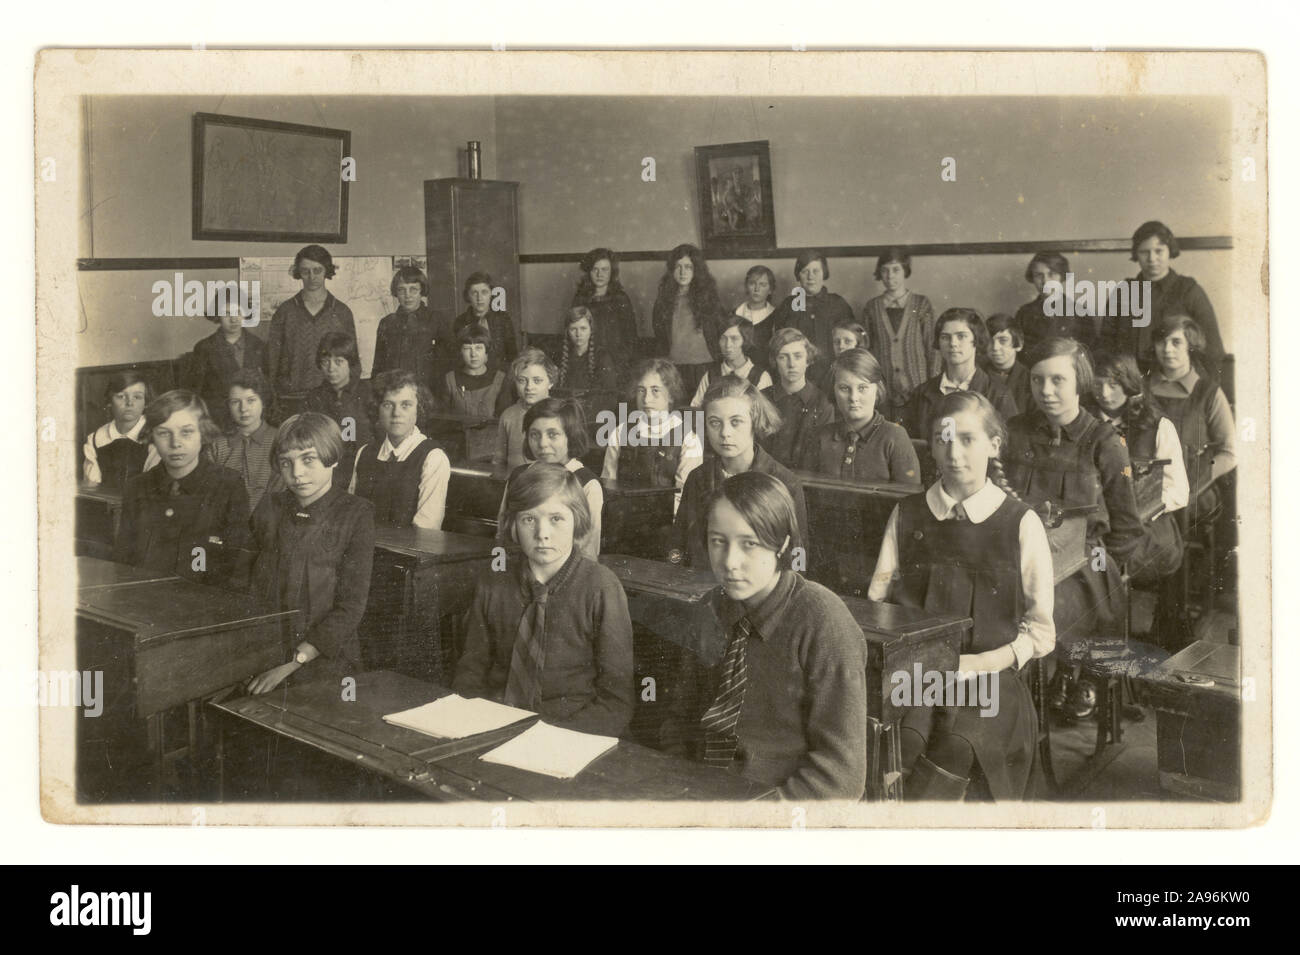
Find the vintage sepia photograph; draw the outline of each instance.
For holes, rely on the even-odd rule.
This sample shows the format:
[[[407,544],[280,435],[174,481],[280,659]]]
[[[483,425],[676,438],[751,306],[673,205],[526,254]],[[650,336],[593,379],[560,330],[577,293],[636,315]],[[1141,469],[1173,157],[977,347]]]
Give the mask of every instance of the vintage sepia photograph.
[[[1263,59],[1253,53],[855,53],[178,51],[42,50],[36,66],[38,417],[41,807],[52,822],[241,825],[579,826],[1088,828],[1245,828],[1268,817],[1273,795],[1267,112]]]

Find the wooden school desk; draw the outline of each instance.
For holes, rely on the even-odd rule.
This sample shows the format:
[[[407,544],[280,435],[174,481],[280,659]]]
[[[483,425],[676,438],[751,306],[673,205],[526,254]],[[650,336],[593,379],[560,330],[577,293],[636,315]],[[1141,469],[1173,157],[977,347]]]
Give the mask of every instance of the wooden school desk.
[[[497,517],[508,477],[507,473],[494,470],[489,466],[452,466],[449,477],[443,530],[492,537],[496,534]]]
[[[676,491],[674,486],[658,487],[632,484],[628,482],[602,478],[601,483],[604,497],[601,551],[653,559],[662,558],[667,552],[670,532],[674,517],[673,504]]]
[[[870,584],[869,578],[890,514],[900,501],[923,490],[920,485],[885,483],[862,483],[837,479],[806,471],[797,471],[796,475],[803,488],[807,505],[809,526],[808,561],[809,577],[839,593],[865,598]],[[862,548],[868,568],[861,579],[846,579],[835,556],[844,547]],[[839,547],[829,542],[844,541]]]
[[[489,802],[587,800],[752,800],[767,795],[771,789],[721,770],[658,752],[624,739],[572,779],[559,779],[480,761],[479,755],[525,729],[533,720],[462,740],[445,741],[384,722],[381,716],[430,702],[451,692],[447,688],[389,672],[369,672],[357,676],[356,701],[341,701],[336,682],[314,683],[256,697],[231,698],[211,705],[222,717],[218,761],[221,799],[257,797],[245,779],[243,791],[234,770],[241,757],[233,751],[235,728],[254,728],[331,758],[327,774],[354,778],[358,772],[437,801],[480,800]],[[391,787],[352,785],[358,798],[391,798]]]
[[[1060,507],[1049,502],[1034,507],[1043,522],[1053,562],[1053,581],[1056,586],[1090,565],[1092,556],[1087,546],[1087,518],[1096,510],[1095,506]]]
[[[484,450],[490,463],[491,450],[495,445],[498,422],[497,418],[442,412],[433,412],[426,417],[430,436],[444,445],[452,464],[472,466],[483,463],[481,456]]]
[[[412,527],[377,527],[371,595],[361,626],[363,660],[367,669],[391,669],[428,679],[443,675],[455,656],[447,637],[454,633],[451,619],[463,615],[470,605],[479,574],[489,567],[495,545],[492,538]]]
[[[901,799],[901,767],[900,722],[906,710],[891,700],[898,673],[913,681],[918,665],[921,672],[956,673],[963,640],[974,624],[970,618],[846,596],[844,602],[861,628],[867,643],[868,767],[867,799]]]
[[[1240,800],[1241,774],[1241,696],[1240,651],[1239,646],[1197,640],[1138,681],[1157,714],[1157,759],[1161,790],[1182,796],[1224,802]],[[1213,686],[1201,686],[1184,681],[1187,676],[1213,681]]]
[[[175,575],[166,571],[157,571],[98,558],[82,556],[76,559],[77,587],[79,592],[107,587],[112,587],[125,584],[177,579]]]
[[[1139,515],[1144,524],[1149,523],[1164,513],[1163,495],[1163,469],[1173,462],[1168,459],[1133,459],[1132,464],[1132,479]]]
[[[601,554],[600,563],[615,573],[624,589],[633,626],[633,672],[638,694],[630,734],[635,739],[651,745],[657,745],[660,727],[667,712],[667,703],[684,645],[695,607],[717,586],[711,571],[621,554]],[[647,679],[653,680],[653,692],[648,694]]]
[[[648,487],[601,479],[604,501],[602,520],[601,551],[651,557],[660,556],[661,546],[656,530],[672,525],[674,487]],[[457,466],[451,468],[448,487],[444,528],[451,531],[492,537],[497,532],[497,518],[508,477],[507,473],[479,467]]]
[[[75,552],[78,556],[88,556],[106,559],[111,558],[121,517],[122,495],[120,491],[108,490],[99,486],[82,484],[77,489],[74,518]]]
[[[78,592],[76,611],[77,670],[103,673],[103,714],[78,721],[77,781],[79,801],[129,801],[160,798],[166,769],[176,755],[168,751],[166,711],[188,704],[189,724],[182,720],[191,757],[197,754],[199,733],[194,702],[285,661],[289,642],[286,634],[297,611],[271,612],[257,605],[248,595],[219,589],[88,558],[80,558],[77,566],[85,587]]]

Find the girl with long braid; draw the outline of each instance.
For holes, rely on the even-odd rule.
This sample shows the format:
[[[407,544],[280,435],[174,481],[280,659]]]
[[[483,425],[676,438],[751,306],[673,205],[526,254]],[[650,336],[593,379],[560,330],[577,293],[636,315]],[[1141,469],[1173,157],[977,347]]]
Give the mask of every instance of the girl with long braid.
[[[566,312],[563,349],[559,366],[559,378],[557,387],[577,393],[596,392],[613,393],[617,388],[617,375],[609,355],[600,344],[596,322],[590,309],[585,306],[575,306]]]
[[[957,705],[910,706],[902,721],[901,736],[905,800],[961,800],[977,767],[994,800],[1019,800],[1027,796],[1038,731],[1037,717],[1021,670],[1030,660],[1048,655],[1054,647],[1052,556],[1040,517],[1011,490],[998,457],[1008,437],[1004,423],[988,399],[976,392],[956,392],[942,397],[929,423],[929,445],[940,477],[928,490],[899,502],[888,521],[868,597],[972,618],[975,624],[960,653],[956,680],[990,680],[997,708],[977,706],[974,688],[955,695]]]

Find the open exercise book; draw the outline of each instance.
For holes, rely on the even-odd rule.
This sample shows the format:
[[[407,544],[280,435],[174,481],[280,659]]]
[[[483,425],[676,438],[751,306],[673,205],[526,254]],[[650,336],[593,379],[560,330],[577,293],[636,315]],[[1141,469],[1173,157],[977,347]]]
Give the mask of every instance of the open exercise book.
[[[517,736],[479,757],[484,761],[513,767],[562,779],[574,778],[596,759],[617,745],[618,738],[583,733],[538,722]]]

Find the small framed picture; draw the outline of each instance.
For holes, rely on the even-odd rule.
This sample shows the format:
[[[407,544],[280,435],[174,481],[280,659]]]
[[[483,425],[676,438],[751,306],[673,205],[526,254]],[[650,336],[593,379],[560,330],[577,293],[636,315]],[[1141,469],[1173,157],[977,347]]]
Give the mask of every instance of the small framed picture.
[[[706,252],[766,251],[776,249],[776,241],[769,142],[765,140],[695,147],[697,183],[702,220],[702,244]]]

